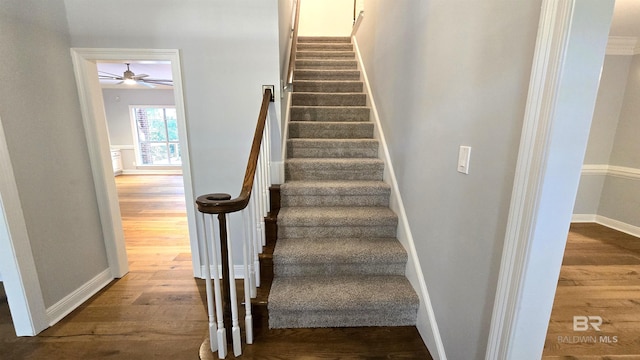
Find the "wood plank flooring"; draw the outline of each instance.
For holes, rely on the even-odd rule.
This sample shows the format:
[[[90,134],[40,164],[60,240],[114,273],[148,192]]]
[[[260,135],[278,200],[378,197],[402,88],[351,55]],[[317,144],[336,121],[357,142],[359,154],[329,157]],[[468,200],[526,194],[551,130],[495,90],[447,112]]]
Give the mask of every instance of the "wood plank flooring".
[[[203,281],[193,279],[190,251],[187,235],[181,176],[119,176],[117,180],[131,272],[121,279],[116,280],[63,320],[35,337],[15,337],[6,298],[0,284],[0,359],[199,359],[199,347],[207,336],[207,325]],[[594,224],[574,224],[571,228],[544,351],[543,359],[640,359],[640,239]],[[244,346],[242,359],[431,359],[414,326],[398,328],[293,329],[262,331],[256,337],[254,345]],[[573,316],[602,316],[601,331],[573,332]],[[217,354],[205,353],[204,359],[215,359]]]
[[[197,350],[207,329],[206,312],[202,299],[203,283],[194,279],[188,237],[182,181],[181,176],[118,176],[116,180],[122,214],[130,272],[121,279],[117,279],[60,322],[35,337],[16,338],[11,326],[7,326],[10,319],[6,304],[0,312],[0,359],[198,359]]]
[[[199,350],[207,334],[207,319],[203,281],[194,279],[187,233],[181,176],[118,176],[116,180],[120,202],[130,267],[130,272],[124,277],[113,282],[60,322],[35,337],[15,337],[6,300],[0,284],[0,359],[169,359],[174,360],[199,359]],[[392,328],[296,329],[274,330],[258,329],[254,345],[244,345],[242,359],[401,359],[431,359],[415,327]],[[205,352],[204,358],[216,359],[218,354]],[[234,359],[232,354],[226,358]]]
[[[640,239],[596,224],[572,224],[567,243],[543,354],[544,360],[567,359],[640,359]],[[602,324],[597,332],[592,326],[586,331],[574,331],[573,316],[598,316],[602,318]],[[598,318],[593,318],[596,325]]]

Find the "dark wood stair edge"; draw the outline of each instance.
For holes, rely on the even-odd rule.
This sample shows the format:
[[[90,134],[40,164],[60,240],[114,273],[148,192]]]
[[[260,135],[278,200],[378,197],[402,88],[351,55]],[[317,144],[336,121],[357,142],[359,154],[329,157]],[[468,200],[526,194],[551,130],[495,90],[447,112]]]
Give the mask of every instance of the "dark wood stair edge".
[[[269,187],[270,201],[269,212],[264,219],[266,244],[261,255],[259,253],[260,267],[260,275],[261,285],[257,290],[257,294],[256,298],[252,299],[252,311],[254,323],[254,337],[257,338],[269,330],[268,318],[268,299],[271,286],[273,279],[273,253],[277,239],[277,216],[280,209],[280,185],[276,184]]]

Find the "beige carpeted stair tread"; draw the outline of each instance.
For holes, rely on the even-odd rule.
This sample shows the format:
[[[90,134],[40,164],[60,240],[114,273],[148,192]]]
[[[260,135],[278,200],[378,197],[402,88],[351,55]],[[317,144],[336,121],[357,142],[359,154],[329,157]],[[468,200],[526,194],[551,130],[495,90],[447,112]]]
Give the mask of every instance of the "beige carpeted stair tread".
[[[404,276],[365,276],[281,277],[274,279],[268,305],[270,316],[270,328],[305,327],[341,327],[364,326],[392,326],[415,325],[419,300],[414,290]]]
[[[295,66],[297,70],[304,69],[357,69],[357,61],[349,59],[300,59],[295,61]]]
[[[305,239],[281,239],[277,244],[273,254],[274,264],[283,265],[301,264],[305,265],[314,264],[323,264],[331,266],[338,266],[342,264],[358,264],[362,266],[370,265],[374,266],[374,271],[378,271],[382,274],[390,274],[384,269],[387,264],[402,264],[399,276],[403,274],[407,259],[407,253],[396,238],[307,238]]]
[[[316,92],[339,93],[344,93],[363,92],[363,81],[347,80],[293,80],[293,86],[294,92]]]
[[[387,207],[286,207],[280,209],[278,216],[278,226],[295,226],[299,227],[312,226],[329,226],[333,227],[348,226],[380,226],[397,225],[398,220],[396,214]]]
[[[370,109],[364,106],[358,107],[325,106],[291,106],[290,119],[292,121],[329,121],[333,122],[340,121],[370,121]]]
[[[361,107],[366,106],[366,95],[362,93],[336,93],[314,92],[294,92],[292,95],[292,106],[357,106]]]
[[[316,43],[321,42],[338,43],[342,42],[343,43],[351,43],[351,38],[349,37],[340,37],[320,36],[299,36],[298,39],[298,43]]]
[[[354,158],[378,158],[379,141],[372,139],[346,139],[324,138],[296,138],[287,140],[287,154],[289,158],[345,158],[349,157]]]

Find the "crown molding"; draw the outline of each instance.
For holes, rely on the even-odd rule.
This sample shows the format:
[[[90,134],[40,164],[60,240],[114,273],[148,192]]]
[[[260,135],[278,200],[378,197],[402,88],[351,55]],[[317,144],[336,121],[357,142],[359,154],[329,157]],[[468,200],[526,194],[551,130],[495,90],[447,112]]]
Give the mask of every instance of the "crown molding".
[[[606,55],[624,55],[631,56],[640,54],[640,42],[638,37],[624,36],[609,36],[609,38],[606,50]]]

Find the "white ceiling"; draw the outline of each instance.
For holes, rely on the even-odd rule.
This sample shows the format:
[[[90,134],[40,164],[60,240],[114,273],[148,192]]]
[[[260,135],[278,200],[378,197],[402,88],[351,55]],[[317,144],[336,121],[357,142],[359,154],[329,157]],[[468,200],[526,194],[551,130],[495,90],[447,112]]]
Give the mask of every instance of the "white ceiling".
[[[621,36],[640,37],[640,0],[616,0],[615,4],[613,20],[609,36]]]
[[[101,61],[97,63],[98,72],[104,72],[122,77],[124,72],[127,68],[126,63],[130,63],[130,70],[137,75],[143,74],[147,74],[149,79],[155,79],[172,80],[172,76],[171,65],[169,61],[134,61],[112,62]],[[151,88],[141,85],[135,85],[117,84],[121,81],[115,80],[107,80],[101,79],[100,81],[102,88],[119,88],[142,89],[149,89]],[[172,89],[171,86],[158,85],[154,84],[154,89]]]

